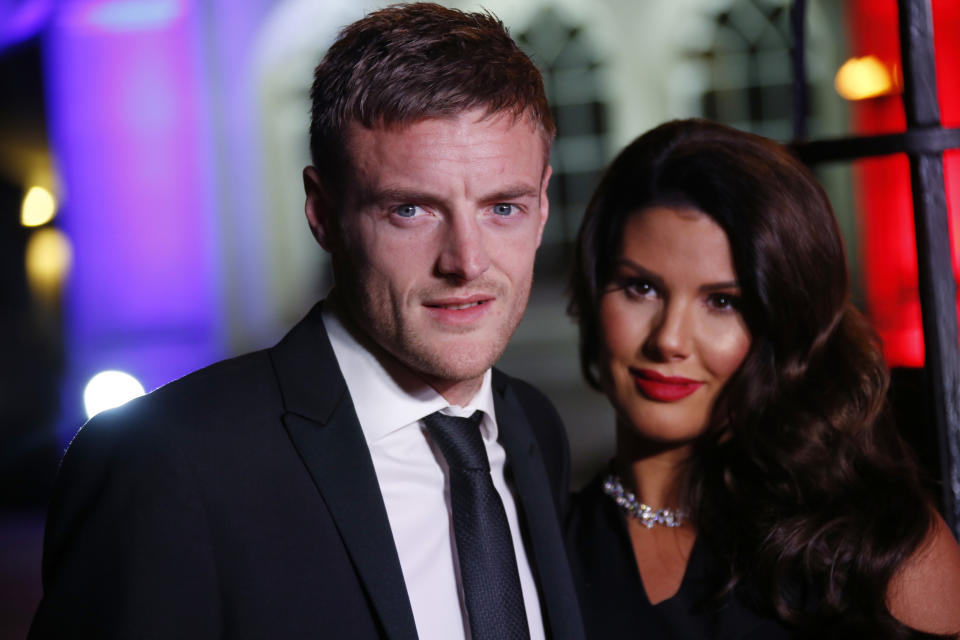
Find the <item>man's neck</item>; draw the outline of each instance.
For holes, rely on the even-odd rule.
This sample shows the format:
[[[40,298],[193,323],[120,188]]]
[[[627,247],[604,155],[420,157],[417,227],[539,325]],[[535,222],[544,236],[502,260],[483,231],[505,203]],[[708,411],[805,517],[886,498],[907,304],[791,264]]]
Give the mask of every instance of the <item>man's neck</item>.
[[[433,388],[448,402],[452,405],[461,406],[465,406],[469,405],[481,388],[483,381],[483,376],[473,379],[460,381],[438,380],[432,380],[425,376],[421,376],[427,384]]]

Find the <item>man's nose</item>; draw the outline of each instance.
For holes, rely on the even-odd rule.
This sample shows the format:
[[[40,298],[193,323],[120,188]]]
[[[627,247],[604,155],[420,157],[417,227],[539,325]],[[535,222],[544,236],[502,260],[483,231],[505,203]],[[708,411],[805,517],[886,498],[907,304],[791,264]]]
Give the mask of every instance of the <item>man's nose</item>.
[[[480,277],[490,267],[490,260],[482,231],[478,222],[473,216],[451,216],[446,228],[436,266],[438,276],[445,278],[468,282]]]

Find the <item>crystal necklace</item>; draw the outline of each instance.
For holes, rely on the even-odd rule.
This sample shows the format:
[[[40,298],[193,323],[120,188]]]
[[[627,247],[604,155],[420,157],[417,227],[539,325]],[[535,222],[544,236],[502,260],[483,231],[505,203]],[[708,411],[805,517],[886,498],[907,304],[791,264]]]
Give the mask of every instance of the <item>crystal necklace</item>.
[[[680,527],[689,517],[689,511],[685,509],[655,509],[637,500],[635,495],[624,488],[618,476],[610,473],[605,479],[603,486],[603,491],[614,500],[619,507],[628,515],[638,519],[642,525],[649,529],[655,526],[660,525],[671,528]]]

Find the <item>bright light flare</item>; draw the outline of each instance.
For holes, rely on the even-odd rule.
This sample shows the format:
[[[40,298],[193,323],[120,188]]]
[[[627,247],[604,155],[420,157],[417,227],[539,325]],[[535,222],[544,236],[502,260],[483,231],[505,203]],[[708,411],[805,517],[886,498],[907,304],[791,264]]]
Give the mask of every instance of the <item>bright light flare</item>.
[[[838,94],[846,100],[855,101],[893,94],[897,92],[899,88],[895,72],[875,56],[869,55],[859,58],[852,58],[846,61],[836,73],[834,83]]]
[[[89,418],[105,410],[123,405],[130,400],[145,394],[144,388],[140,382],[130,374],[116,370],[108,370],[96,374],[86,385],[83,396],[86,413]]]
[[[57,202],[51,192],[41,186],[33,186],[26,193],[23,200],[21,210],[21,225],[28,227],[42,226],[52,220],[56,213]]]

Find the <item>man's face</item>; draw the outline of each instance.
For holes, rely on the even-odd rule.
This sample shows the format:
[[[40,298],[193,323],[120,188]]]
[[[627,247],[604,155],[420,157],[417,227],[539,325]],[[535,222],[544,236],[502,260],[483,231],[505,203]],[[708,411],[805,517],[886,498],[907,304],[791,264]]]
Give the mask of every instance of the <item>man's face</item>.
[[[308,187],[307,213],[316,237],[333,254],[339,299],[345,302],[353,320],[377,344],[432,385],[452,403],[466,404],[478,388],[484,372],[499,358],[524,312],[531,287],[534,258],[548,214],[546,190],[550,172],[546,166],[543,137],[530,121],[499,114],[484,118],[481,111],[469,111],[454,117],[425,119],[405,126],[368,128],[355,124],[349,129],[347,151],[352,163],[335,214],[318,209],[317,196],[311,213],[310,168],[306,175]]]

